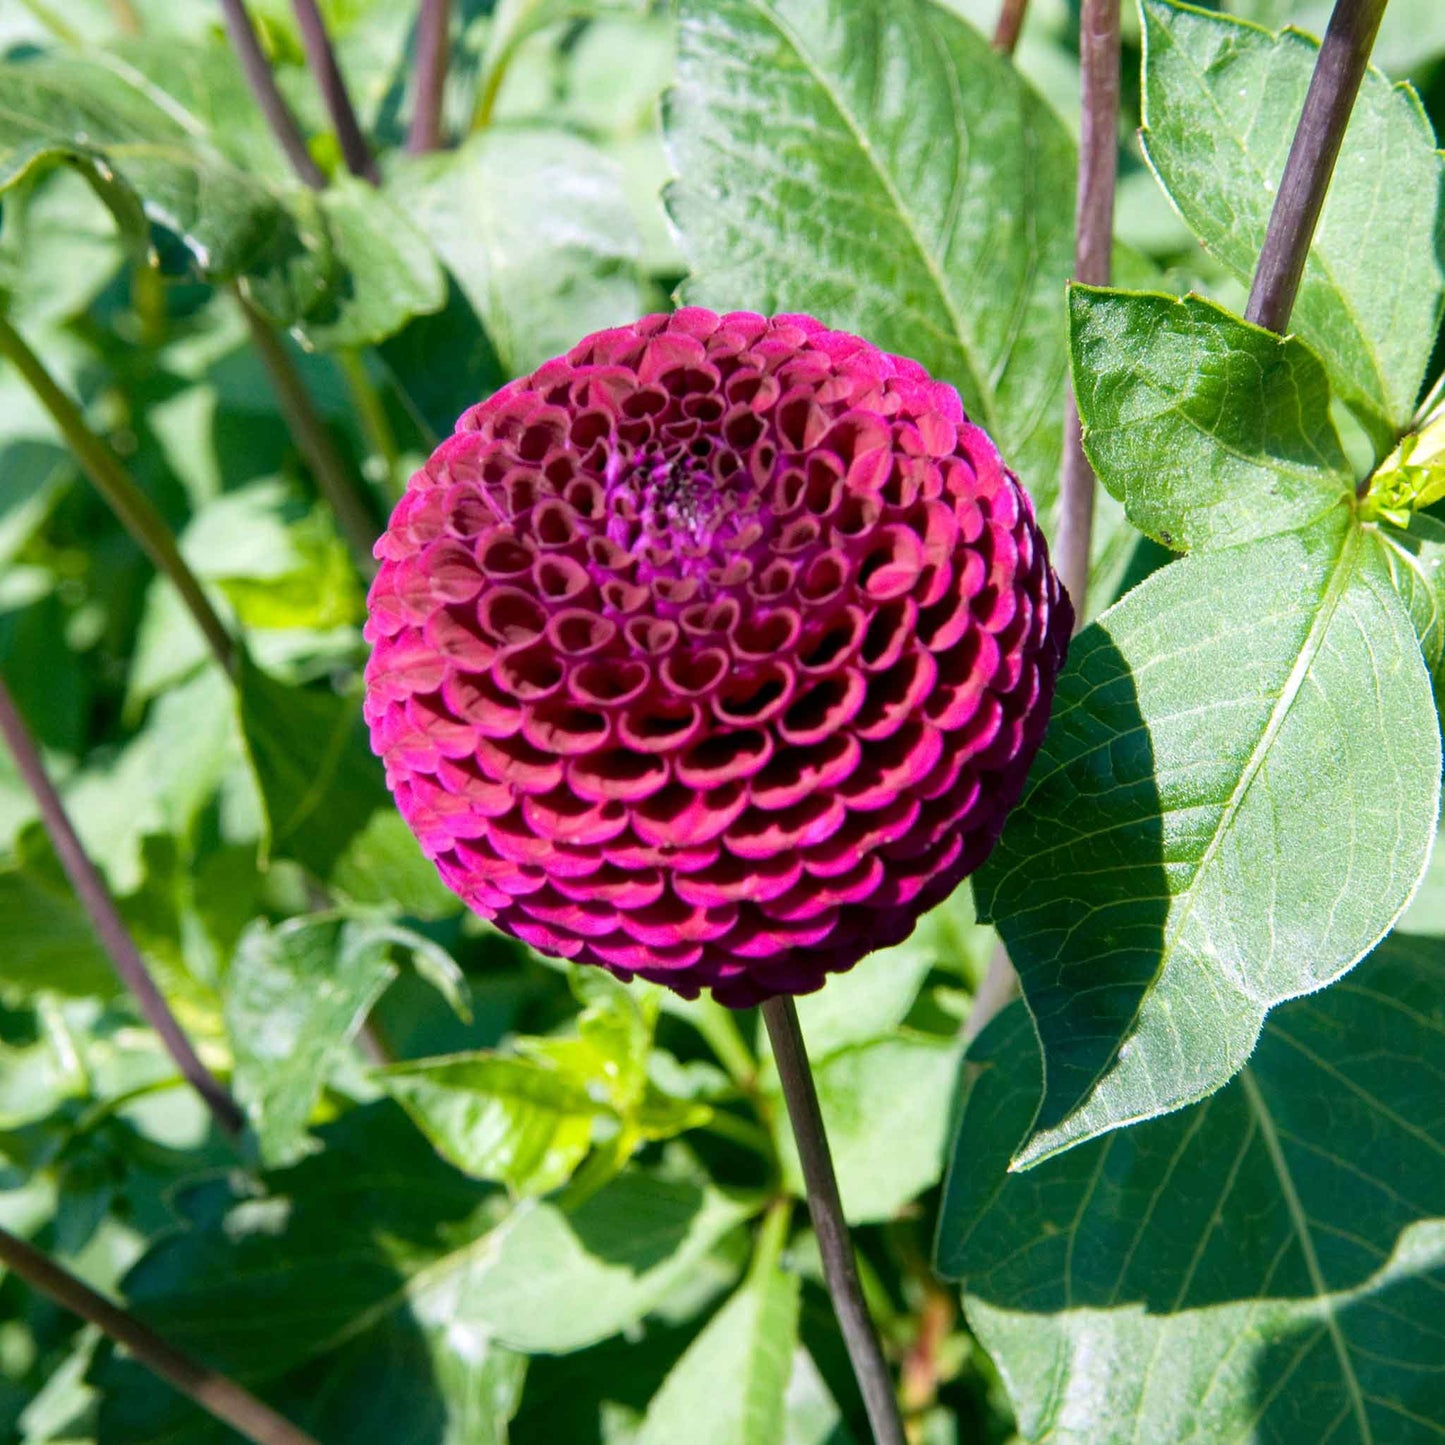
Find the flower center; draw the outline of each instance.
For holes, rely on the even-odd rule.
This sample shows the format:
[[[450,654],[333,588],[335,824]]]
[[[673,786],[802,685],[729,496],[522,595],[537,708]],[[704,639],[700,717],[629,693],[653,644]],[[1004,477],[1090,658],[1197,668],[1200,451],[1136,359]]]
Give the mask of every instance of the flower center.
[[[702,445],[694,450],[647,448],[628,459],[616,455],[608,465],[606,481],[607,536],[639,558],[649,575],[702,576],[730,559],[743,539],[747,523],[758,510],[758,498],[735,478],[721,481],[715,473],[710,449]]]

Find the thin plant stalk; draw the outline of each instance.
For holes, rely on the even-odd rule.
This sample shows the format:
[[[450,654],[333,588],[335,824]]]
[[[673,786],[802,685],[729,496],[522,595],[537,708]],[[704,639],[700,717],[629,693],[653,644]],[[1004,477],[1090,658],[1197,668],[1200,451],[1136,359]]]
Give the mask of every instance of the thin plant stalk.
[[[1117,164],[1120,83],[1120,0],[1083,0],[1080,41],[1082,108],[1076,211],[1075,279],[1090,285],[1107,285],[1110,280]],[[1096,485],[1096,477],[1083,449],[1081,426],[1072,387],[1068,389],[1065,406],[1064,444],[1054,565],[1075,606],[1075,630],[1085,624]],[[1003,944],[996,946],[963,1032],[969,1042],[1018,994],[1019,979]]]
[[[237,660],[237,645],[183,558],[165,522],[145,493],[135,484],[106,445],[87,427],[76,402],[63,391],[6,316],[0,313],[0,352],[12,363],[49,414],[82,469],[131,536],[175,587],[218,661],[230,673]]]
[[[375,185],[380,184],[380,174],[361,129],[323,19],[315,0],[291,0],[308,63],[336,132],[345,164],[352,174]]]
[[[795,1005],[791,997],[781,995],[763,1003],[760,1010],[766,1026],[799,1153],[811,1217],[826,1281],[877,1445],[906,1445],[895,1389],[861,1289],[851,1237],[842,1209],[837,1181]]]
[[[416,89],[413,116],[406,149],[413,154],[423,154],[438,149],[442,143],[441,120],[449,53],[450,0],[421,0],[417,31]]]
[[[364,356],[359,351],[348,349],[334,353],[345,377],[353,405],[373,454],[380,465],[380,475],[392,500],[399,496],[401,484],[401,457],[397,441],[383,402],[368,372]]]
[[[1120,0],[1083,0],[1080,39],[1082,106],[1076,213],[1075,279],[1091,285],[1109,284],[1117,165],[1120,76]],[[1067,397],[1059,516],[1053,562],[1074,603],[1076,628],[1085,620],[1096,479],[1083,449],[1076,402],[1071,387]]]
[[[327,179],[311,154],[293,114],[279,90],[243,0],[220,0],[230,46],[236,55],[248,87],[265,117],[272,132],[299,178],[312,189],[323,189]]]
[[[1310,248],[1348,123],[1388,0],[1337,0],[1319,53],[1271,215],[1245,314],[1247,320],[1277,333],[1283,333],[1295,303]]]
[[[994,48],[1004,55],[1011,56],[1016,48],[1028,5],[1028,0],[1004,0],[992,41]]]
[[[369,507],[358,490],[352,472],[342,458],[279,336],[264,318],[237,292],[253,343],[267,373],[289,429],[315,477],[317,485],[335,515],[359,569],[368,576],[376,569],[371,550],[380,530]]]
[[[0,679],[0,729],[24,781],[34,797],[44,825],[63,868],[117,972],[134,997],[141,1012],[162,1041],[180,1071],[206,1103],[220,1129],[234,1137],[242,1131],[245,1116],[226,1090],[202,1063],[154,981],[99,872],[88,855],[46,770],[38,749],[7,687]]]
[[[105,1298],[29,1243],[0,1228],[0,1263],[38,1292],[99,1329],[127,1351],[141,1364],[177,1389],[218,1420],[234,1429],[255,1445],[318,1445],[313,1437],[299,1429],[228,1377],[205,1367],[171,1345],[135,1317]]]

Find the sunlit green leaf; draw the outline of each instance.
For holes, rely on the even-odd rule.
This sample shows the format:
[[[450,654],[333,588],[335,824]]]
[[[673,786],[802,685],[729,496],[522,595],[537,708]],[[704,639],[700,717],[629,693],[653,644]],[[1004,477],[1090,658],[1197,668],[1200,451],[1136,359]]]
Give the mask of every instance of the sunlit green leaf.
[[[1367,73],[1352,114],[1289,323],[1322,357],[1339,393],[1372,429],[1381,456],[1413,411],[1445,300],[1444,215],[1445,167],[1416,95],[1373,70]],[[1318,50],[1314,41],[1291,29],[1277,36],[1252,25],[1163,0],[1145,0],[1144,143],[1150,162],[1193,231],[1235,275],[1248,282],[1254,271]]]

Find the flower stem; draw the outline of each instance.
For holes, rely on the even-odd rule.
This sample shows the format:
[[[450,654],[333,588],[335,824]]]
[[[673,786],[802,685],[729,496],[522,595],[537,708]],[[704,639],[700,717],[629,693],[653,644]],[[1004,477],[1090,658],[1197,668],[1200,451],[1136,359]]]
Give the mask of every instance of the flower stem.
[[[364,433],[378,463],[380,478],[384,481],[389,499],[393,501],[399,496],[401,487],[400,469],[401,459],[396,437],[381,399],[369,373],[362,353],[352,349],[344,349],[334,354],[346,380],[351,399]]]
[[[326,183],[325,176],[311,154],[292,112],[278,89],[243,0],[221,0],[224,21],[231,46],[236,55],[248,86],[279,144],[302,182],[313,189],[322,189]]]
[[[1082,107],[1076,214],[1075,279],[1092,285],[1107,285],[1110,279],[1114,200],[1117,165],[1120,76],[1120,0],[1084,0],[1081,16],[1080,51],[1082,74]],[[1076,629],[1085,620],[1096,479],[1083,449],[1077,406],[1071,387],[1066,400],[1064,451],[1054,566],[1074,602]]]
[[[133,482],[104,443],[89,430],[76,403],[58,385],[6,316],[0,313],[0,352],[11,362],[50,415],[82,469],[131,536],[157,567],[174,584],[217,660],[230,673],[237,659],[236,643],[220,619],[181,554],[164,521],[146,494]]]
[[[1282,334],[1293,309],[1311,244],[1347,126],[1387,0],[1336,0],[1310,83],[1266,233],[1246,311],[1247,319],[1269,330]]]
[[[132,1354],[140,1363],[180,1391],[218,1420],[229,1425],[255,1445],[318,1445],[314,1438],[297,1428],[229,1378],[206,1368],[174,1348],[128,1312],[114,1304],[31,1245],[6,1230],[0,1228],[0,1263],[44,1296],[98,1328]]]
[[[1016,48],[1027,8],[1028,0],[1004,0],[992,41],[994,48],[1006,56],[1011,56]]]
[[[761,1006],[797,1145],[814,1229],[830,1294],[877,1445],[904,1445],[905,1437],[894,1388],[861,1289],[850,1234],[844,1217],[825,1130],[795,1006],[789,995],[767,999]]]
[[[119,976],[132,993],[144,1017],[159,1036],[181,1072],[203,1098],[221,1130],[233,1136],[240,1134],[245,1120],[235,1101],[202,1063],[147,969],[106,885],[86,851],[43,764],[39,751],[7,687],[0,679],[0,729],[23,778],[34,797],[59,860]]]
[[[407,144],[409,153],[421,154],[438,149],[441,144],[441,116],[449,54],[450,0],[421,0],[417,31],[416,88],[413,117]]]
[[[334,126],[345,163],[352,174],[375,185],[380,184],[380,174],[362,132],[322,16],[315,0],[291,0],[308,63]]]
[[[236,292],[257,353],[268,375],[291,434],[313,474],[319,491],[333,510],[360,572],[369,576],[376,570],[371,551],[380,530],[350,471],[336,447],[280,337],[254,307]]]

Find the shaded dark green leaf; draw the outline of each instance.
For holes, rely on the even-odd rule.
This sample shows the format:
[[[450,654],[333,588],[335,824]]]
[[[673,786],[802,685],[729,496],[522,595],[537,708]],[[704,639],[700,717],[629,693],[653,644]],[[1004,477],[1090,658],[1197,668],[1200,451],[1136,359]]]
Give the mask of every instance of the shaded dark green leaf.
[[[1445,962],[1439,942],[1390,939],[1343,983],[1272,1012],[1250,1065],[1231,1085],[1192,1108],[1097,1141],[1021,1175],[1006,1175],[1009,1156],[1027,1135],[1040,1092],[1040,1061],[1022,1008],[1001,1015],[973,1048],[981,1069],[967,1096],[939,1233],[939,1269],[962,1280],[969,1320],[1005,1375],[1026,1438],[1094,1444],[1229,1439],[1426,1440],[1445,1411],[1445,1349],[1433,1323],[1445,1275],[1445,1146],[1438,1103],[1445,1074]]]

